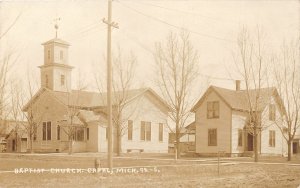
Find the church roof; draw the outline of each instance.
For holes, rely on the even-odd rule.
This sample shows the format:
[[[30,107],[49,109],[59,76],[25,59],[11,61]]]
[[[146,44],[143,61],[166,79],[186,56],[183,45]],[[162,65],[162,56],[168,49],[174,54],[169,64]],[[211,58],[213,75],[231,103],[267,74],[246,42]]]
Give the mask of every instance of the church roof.
[[[256,96],[260,95],[259,96],[258,103],[257,101],[258,107],[255,109],[258,111],[262,111],[266,106],[266,105],[270,103],[271,97],[272,96],[276,96],[278,102],[279,102],[280,105],[282,102],[279,98],[275,87],[261,88],[260,90],[256,89],[252,89],[247,92],[247,90],[240,90],[238,91],[214,86],[210,86],[205,93],[196,104],[192,109],[192,111],[194,111],[202,104],[205,99],[207,95],[214,91],[230,108],[234,110],[249,111],[250,107],[248,97],[248,92],[249,94],[251,103],[255,105]]]
[[[25,112],[28,108],[36,99],[38,97],[44,92],[46,91],[51,93],[57,100],[65,105],[70,106],[78,107],[81,108],[92,109],[102,107],[106,107],[107,105],[107,93],[105,92],[102,93],[85,91],[79,90],[73,90],[70,92],[53,91],[45,88],[41,88],[37,93],[23,108]],[[128,90],[124,93],[120,91],[114,92],[112,94],[112,101],[113,105],[116,105],[118,101],[122,100],[120,99],[126,99],[125,103],[128,103],[138,97],[147,92],[158,101],[158,103],[164,107],[167,111],[170,111],[170,107],[165,103],[166,102],[150,88],[142,88],[140,89],[136,89]]]
[[[57,43],[69,46],[71,44],[61,39],[57,38],[54,38],[50,40],[43,43],[42,44],[42,45],[46,45],[52,43]]]
[[[64,92],[52,91],[57,98],[66,105],[71,106],[76,106],[80,107],[89,108],[106,107],[107,105],[107,93],[105,92],[102,93],[85,91],[77,90],[72,90],[72,92]],[[148,88],[142,88],[140,89],[135,89],[124,91],[126,92],[120,91],[112,92],[112,101],[113,105],[117,105],[117,103],[121,100],[126,100],[125,103],[128,103],[137,97],[147,92],[148,92],[153,96],[164,106],[170,111],[170,107],[165,103],[163,99],[158,96],[152,89]]]
[[[58,99],[66,105],[71,106],[85,107],[87,108],[100,107],[107,106],[107,93],[101,93],[85,91],[77,90],[72,90],[72,92],[67,92],[51,91]],[[135,90],[128,90],[125,95],[124,93],[126,99],[129,100],[134,97],[138,95],[142,92],[143,92],[143,89],[137,89]],[[117,99],[122,97],[123,95],[119,92],[113,92],[112,94],[113,104],[117,102]]]

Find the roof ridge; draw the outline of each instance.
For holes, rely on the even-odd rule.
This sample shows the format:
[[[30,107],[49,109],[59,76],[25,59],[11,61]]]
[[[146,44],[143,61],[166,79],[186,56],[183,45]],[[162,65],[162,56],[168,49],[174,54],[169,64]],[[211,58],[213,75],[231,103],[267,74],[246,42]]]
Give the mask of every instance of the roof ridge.
[[[78,91],[88,93],[101,94],[108,93],[106,92],[99,92],[93,91],[81,90],[72,90],[74,89],[70,90],[73,92],[74,91],[74,92]],[[145,91],[150,89],[152,88],[146,87],[145,88],[133,89],[129,89],[126,91],[144,91],[145,89]],[[119,91],[112,91],[112,93],[122,92],[122,90],[117,90]],[[53,91],[56,92],[62,92],[60,91]]]
[[[242,110],[246,110],[248,109],[247,98],[247,93],[249,93],[251,100],[256,94],[254,93],[258,93],[258,89],[252,89],[247,91],[247,90],[239,90],[237,91],[233,89],[224,88],[212,85],[211,85],[202,96],[194,106],[191,111],[194,111],[199,107],[205,99],[206,96],[210,94],[211,91],[215,92],[230,108],[235,109]],[[260,88],[261,93],[260,96],[260,100],[264,100],[259,102],[260,108],[263,109],[266,104],[265,100],[272,95],[273,95],[276,90],[276,87],[266,87],[264,88]]]
[[[238,90],[233,89],[225,88],[213,85],[209,86],[215,88],[220,89],[231,91],[237,92],[240,91],[248,91],[246,89],[242,89],[237,91]],[[271,87],[266,87],[260,88],[260,90],[263,89],[275,89],[277,88],[273,86]],[[259,89],[249,89],[249,91],[254,91]]]
[[[53,38],[41,44],[44,45],[54,42],[62,44],[69,46],[70,46],[70,43],[60,38]]]

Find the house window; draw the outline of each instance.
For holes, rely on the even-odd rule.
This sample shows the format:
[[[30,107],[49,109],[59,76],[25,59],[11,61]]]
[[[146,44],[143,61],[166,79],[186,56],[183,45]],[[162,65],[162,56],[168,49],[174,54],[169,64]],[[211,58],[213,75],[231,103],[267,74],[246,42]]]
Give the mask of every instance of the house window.
[[[47,51],[47,57],[49,61],[50,58],[50,50]]]
[[[51,140],[51,122],[43,122],[43,140]]]
[[[45,75],[45,82],[46,88],[48,88],[48,84],[49,80],[48,79],[48,75]]]
[[[87,128],[86,131],[86,139],[89,140],[89,128]]]
[[[276,109],[274,104],[270,104],[269,107],[269,120],[271,121],[275,121],[276,113]]]
[[[269,146],[271,147],[275,147],[275,131],[274,130],[270,130],[269,133]]]
[[[60,60],[63,60],[63,51],[61,49],[60,54]]]
[[[219,118],[219,101],[210,101],[212,102],[207,102],[207,118],[210,119],[215,118]]]
[[[61,126],[57,125],[57,140],[60,140],[60,127]]]
[[[161,141],[162,143],[163,139],[163,124],[161,123],[159,123],[159,141]]]
[[[217,129],[208,129],[208,146],[217,146]]]
[[[150,122],[146,122],[146,139],[147,141],[151,141],[151,123]]]
[[[65,76],[63,75],[61,75],[61,86],[64,86],[65,84]]]
[[[133,130],[133,121],[132,120],[128,120],[128,140],[132,140]]]
[[[42,140],[46,140],[46,129],[47,125],[46,127],[46,122],[43,122],[43,133]]]
[[[151,122],[147,122],[143,121],[141,123],[141,134],[140,136],[141,140],[151,141]]]
[[[47,140],[51,140],[51,122],[47,122]]]
[[[75,130],[74,140],[77,141],[84,141],[84,128],[79,127],[81,128],[77,127]]]
[[[243,132],[242,128],[241,130],[240,128],[238,131],[238,146],[242,146]]]

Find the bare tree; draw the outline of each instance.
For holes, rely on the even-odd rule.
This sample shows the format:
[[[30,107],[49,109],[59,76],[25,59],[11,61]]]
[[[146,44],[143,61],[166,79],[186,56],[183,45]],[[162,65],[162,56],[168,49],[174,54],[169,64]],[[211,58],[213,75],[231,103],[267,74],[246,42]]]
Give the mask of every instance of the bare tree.
[[[40,111],[39,108],[41,109],[41,106],[34,105],[36,106],[30,107],[27,111],[27,113],[24,113],[24,116],[26,120],[27,121],[23,123],[23,127],[25,127],[27,133],[29,138],[29,152],[32,153],[34,152],[33,148],[33,144],[34,142],[37,138],[37,130],[39,126],[42,122],[44,113],[35,113]]]
[[[159,42],[156,45],[156,50],[154,54],[154,58],[156,63],[157,79],[157,83],[159,87],[163,97],[167,103],[172,109],[172,112],[169,113],[169,116],[175,124],[175,134],[177,154],[176,158],[180,158],[180,132],[191,113],[190,110],[192,106],[191,100],[191,91],[197,76],[198,70],[197,66],[199,62],[198,52],[194,49],[188,34],[184,31],[182,31],[179,36],[173,33],[170,33],[165,43]]]
[[[76,104],[78,101],[78,95],[80,91],[73,91],[75,92],[73,93],[68,92],[67,94],[68,99],[67,112],[64,116],[63,122],[61,128],[62,126],[62,130],[64,131],[68,138],[68,154],[70,154],[70,156],[73,152],[73,144],[75,139],[76,129],[77,125],[76,120],[78,118],[79,110],[80,108]],[[77,95],[77,97],[75,97],[75,101],[74,101],[73,94]]]
[[[254,162],[258,162],[258,137],[261,132],[269,125],[262,125],[262,111],[261,107],[265,99],[262,95],[266,95],[263,91],[263,86],[268,86],[268,82],[267,61],[263,40],[263,36],[261,31],[257,26],[256,34],[253,36],[255,37],[251,36],[249,30],[245,28],[242,29],[239,35],[237,40],[238,52],[236,58],[234,59],[236,66],[244,81],[246,86],[246,97],[247,101],[246,104],[248,108],[247,111],[248,115],[247,120],[246,130],[253,135]],[[267,95],[273,95],[270,91]]]
[[[4,115],[3,112],[7,104],[6,103],[7,100],[4,98],[6,97],[5,93],[6,87],[5,87],[7,83],[8,68],[9,66],[8,62],[9,62],[7,58],[6,58],[0,62],[0,119],[4,119],[3,116]]]
[[[1,48],[0,55],[0,119],[5,119],[1,116],[5,116],[4,111],[8,104],[7,105],[7,101],[9,101],[9,99],[6,95],[7,90],[6,86],[8,81],[9,70],[10,70],[13,64],[16,60],[15,58],[15,61],[12,57],[14,53],[10,52],[7,52],[2,49]],[[11,23],[5,28],[2,20],[1,19],[0,26],[0,47],[2,46],[1,42],[2,42],[4,37],[8,34],[15,25],[19,19],[22,14],[22,12],[20,12],[13,21],[12,23]],[[0,3],[0,7],[1,9],[1,5]]]
[[[8,84],[10,81],[10,73],[14,64],[17,60],[18,58],[18,54],[17,54],[15,49],[8,49],[7,43],[3,42],[8,33],[12,32],[11,31],[18,21],[22,13],[21,11],[10,24],[9,22],[7,26],[4,20],[6,19],[2,19],[0,23],[0,77],[0,121],[5,123],[8,117],[12,112],[12,114],[13,118],[16,114],[15,115],[16,110],[12,111],[11,106],[14,106],[10,103],[12,102],[16,102],[11,100],[12,97],[8,94],[10,94]],[[16,128],[20,127],[16,125],[15,129]],[[16,143],[16,148],[18,142],[14,142]],[[0,10],[1,8],[1,2],[0,4]],[[20,122],[16,121],[17,124]],[[18,138],[18,135],[15,136]]]
[[[13,66],[17,61],[19,56],[16,56],[16,54],[11,52],[8,52],[1,60],[1,55],[0,58],[0,118],[4,119],[8,116],[11,111],[11,109],[9,109],[10,103],[12,102],[9,93],[10,93],[9,90],[10,88],[8,86],[9,84],[12,80],[9,75],[11,71]]]
[[[136,56],[132,52],[129,56],[124,56],[121,51],[120,46],[117,53],[113,58],[113,79],[112,83],[113,91],[113,125],[116,131],[116,152],[119,157],[122,150],[122,138],[126,133],[128,129],[128,121],[135,111],[136,108],[132,108],[129,113],[125,114],[124,111],[130,96],[129,93],[133,85],[133,81],[135,73],[135,68],[137,64]],[[103,83],[97,76],[96,79],[97,87],[100,93],[103,93]]]
[[[15,95],[19,96],[17,95],[22,95],[17,101],[21,101],[20,102],[16,102],[18,105],[18,110],[23,111],[22,115],[22,119],[27,121],[22,123],[22,125],[25,129],[28,135],[29,139],[29,152],[32,153],[34,152],[33,148],[33,144],[34,142],[37,138],[37,130],[40,124],[42,123],[44,115],[43,111],[45,107],[42,101],[39,105],[31,104],[26,110],[24,105],[29,101],[34,98],[34,94],[37,89],[37,87],[38,83],[32,83],[33,78],[30,77],[30,72],[32,71],[27,70],[27,84],[26,82],[27,87],[26,87],[25,91],[21,89],[21,86],[19,89],[11,90],[16,93],[20,93]],[[23,95],[27,94],[27,98]]]
[[[68,106],[67,114],[65,115],[63,120],[60,122],[58,122],[62,124],[62,130],[64,131],[68,138],[68,153],[70,156],[73,152],[73,145],[75,137],[76,132],[75,117],[76,119],[79,112],[79,109],[74,106]]]
[[[10,93],[11,103],[10,105],[11,113],[12,120],[14,120],[15,124],[14,130],[16,139],[15,146],[16,152],[18,149],[18,141],[21,135],[19,135],[20,130],[21,126],[21,118],[22,112],[20,108],[21,98],[21,87],[19,83],[11,83]]]
[[[113,112],[114,112],[113,118],[114,125],[116,129],[117,155],[119,156],[122,150],[122,137],[126,132],[128,128],[128,120],[133,113],[134,109],[130,113],[126,115],[123,113],[129,98],[129,93],[128,93],[132,86],[132,82],[134,77],[136,64],[136,57],[132,54],[127,58],[123,58],[119,48],[118,56],[113,59],[114,66],[113,73],[113,84],[114,96],[113,100],[114,108]]]
[[[276,122],[281,131],[283,136],[287,143],[288,147],[288,161],[291,161],[292,151],[292,142],[297,130],[300,126],[300,74],[300,52],[299,54],[300,47],[300,39],[292,42],[289,45],[284,43],[282,47],[280,55],[272,58],[272,62],[274,66],[274,76],[275,84],[278,89],[278,93],[282,100],[285,105],[280,107],[285,113],[282,119]],[[282,122],[284,122],[284,126],[282,126]]]
[[[67,97],[67,110],[65,115],[64,113],[64,119],[60,121],[63,132],[64,131],[68,138],[68,154],[72,155],[73,151],[73,145],[76,138],[76,133],[78,128],[83,128],[86,126],[81,126],[82,123],[78,121],[80,121],[78,116],[80,112],[81,107],[80,92],[82,92],[87,86],[82,82],[84,82],[80,74],[80,72],[77,77],[77,85],[76,83],[77,90],[71,90],[66,93]]]

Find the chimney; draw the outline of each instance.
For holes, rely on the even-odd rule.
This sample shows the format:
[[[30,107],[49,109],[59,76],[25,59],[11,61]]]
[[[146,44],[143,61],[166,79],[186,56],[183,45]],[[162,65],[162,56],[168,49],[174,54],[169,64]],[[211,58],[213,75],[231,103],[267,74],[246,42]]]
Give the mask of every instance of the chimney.
[[[240,91],[240,85],[241,81],[240,80],[236,80],[236,91]]]

